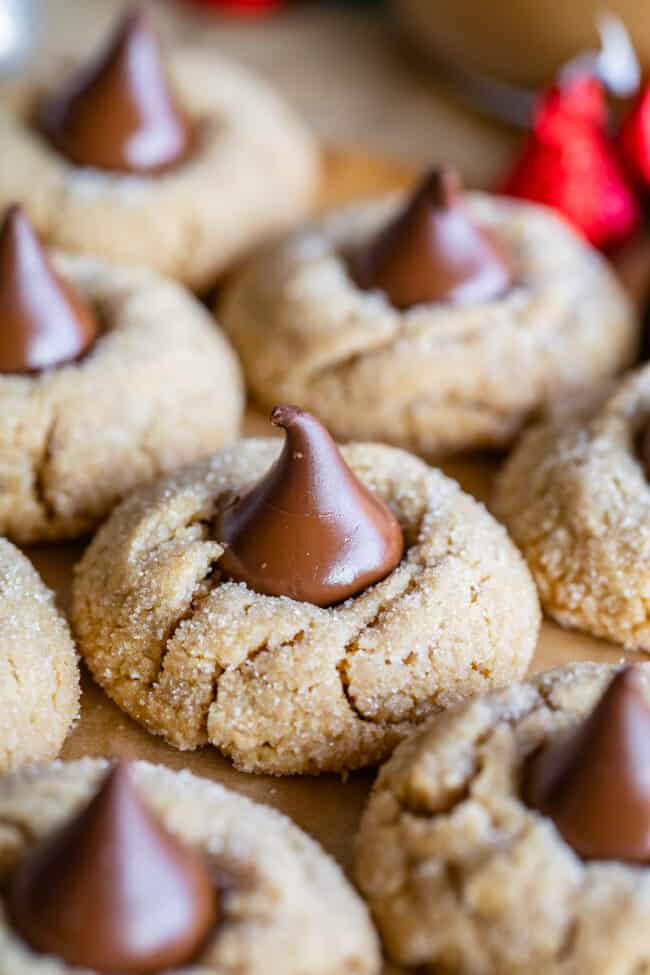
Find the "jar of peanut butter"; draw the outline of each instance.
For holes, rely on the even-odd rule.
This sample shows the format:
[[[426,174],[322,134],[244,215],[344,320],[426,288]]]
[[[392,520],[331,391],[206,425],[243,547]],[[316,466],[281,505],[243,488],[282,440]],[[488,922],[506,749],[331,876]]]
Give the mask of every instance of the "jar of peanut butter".
[[[391,0],[398,21],[411,41],[444,67],[485,76],[493,80],[533,87],[550,82],[560,66],[580,52],[598,46],[597,20],[603,9],[618,16],[627,28],[644,67],[650,67],[650,27],[647,4],[641,0],[552,0],[400,0]]]

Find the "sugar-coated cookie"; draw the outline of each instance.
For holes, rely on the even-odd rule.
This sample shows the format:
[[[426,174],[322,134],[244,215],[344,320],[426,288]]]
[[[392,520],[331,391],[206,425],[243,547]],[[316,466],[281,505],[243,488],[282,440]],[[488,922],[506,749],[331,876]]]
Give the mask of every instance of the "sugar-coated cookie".
[[[144,269],[131,269],[88,257],[55,254],[50,257],[58,274],[94,314],[99,330],[81,357],[42,369],[31,363],[31,371],[17,373],[17,365],[3,363],[13,349],[4,347],[9,325],[0,342],[0,532],[23,543],[77,536],[95,527],[117,501],[133,487],[171,469],[205,455],[237,437],[243,408],[243,392],[239,367],[231,347],[202,306],[179,285]],[[45,307],[40,324],[52,325],[53,310],[47,303],[51,281],[46,281],[48,290],[37,290]],[[43,343],[37,332],[35,347],[40,352],[54,348],[56,336],[48,335]],[[27,272],[36,288],[33,262],[39,255],[32,248]]]
[[[281,444],[272,439],[248,439],[129,497],[100,529],[76,570],[73,620],[81,651],[91,672],[116,703],[147,728],[183,750],[211,743],[243,770],[281,774],[348,770],[378,761],[429,714],[474,693],[505,684],[525,673],[536,643],[540,612],[531,577],[504,529],[454,482],[404,451],[380,445],[354,444],[340,449],[351,475],[391,510],[403,532],[404,554],[395,568],[385,567],[383,577],[336,605],[316,605],[303,593],[267,595],[236,579],[220,543],[224,507],[278,467]],[[307,541],[295,552],[294,535],[302,530],[300,515],[294,513],[294,530],[287,526],[255,568],[270,570],[277,555],[284,554],[290,579],[300,584],[309,573],[302,560]],[[283,454],[299,465],[305,462],[305,451],[288,441]],[[336,566],[335,579],[346,577],[346,564]]]
[[[499,475],[493,508],[506,525],[525,556],[534,575],[545,611],[560,623],[621,644],[627,649],[650,650],[650,490],[643,461],[644,435],[650,414],[650,367],[646,366],[626,376],[618,386],[605,391],[593,404],[568,415],[561,413],[527,432]]]
[[[645,972],[650,961],[650,872],[645,848],[636,863],[634,844],[646,844],[650,799],[647,787],[647,731],[650,720],[650,665],[640,664],[634,675],[606,665],[573,664],[461,705],[436,717],[401,745],[379,774],[360,827],[356,857],[356,877],[367,898],[389,955],[406,971],[437,971],[458,975],[558,975]],[[552,753],[555,769],[544,768],[545,784],[554,790],[548,812],[541,811],[525,794],[534,764]]]
[[[53,593],[48,589],[28,559],[6,539],[0,538],[0,772],[25,763],[55,758],[79,711],[79,674],[75,649],[67,622],[55,605]]]
[[[218,306],[221,321],[240,355],[250,392],[259,405],[270,407],[276,402],[294,402],[317,413],[337,438],[385,441],[427,456],[465,448],[499,447],[510,443],[531,415],[549,399],[556,401],[613,373],[633,361],[637,342],[637,325],[631,304],[606,262],[549,209],[483,194],[468,194],[458,203],[440,197],[440,185],[450,181],[444,169],[426,177],[413,197],[391,196],[355,204],[267,246],[238,273]],[[459,240],[466,249],[462,255],[448,251]]]
[[[196,870],[206,868],[216,893],[216,918],[199,948],[186,963],[158,966],[149,961],[146,970],[205,975],[234,971],[247,975],[377,975],[380,965],[377,940],[365,906],[337,866],[314,841],[280,813],[192,775],[139,761],[130,767],[131,787],[121,779],[108,781],[106,761],[85,759],[30,769],[0,778],[0,881],[6,896],[0,903],[0,970],[5,975],[69,975],[82,969],[50,951],[38,950],[23,933],[29,922],[42,918],[42,924],[29,932],[34,940],[74,953],[101,954],[100,935],[106,952],[146,956],[159,933],[166,936],[159,958],[169,958],[172,942],[183,930],[196,897]],[[57,863],[55,856],[29,860],[31,851],[41,849],[64,823],[86,841],[72,846],[68,857]],[[137,896],[123,905],[124,891],[140,892],[152,888],[161,894],[157,910]],[[47,909],[62,869],[76,882],[60,886],[57,903],[66,905],[66,912]],[[97,887],[96,900],[107,906],[100,916],[78,895]],[[89,938],[87,930],[74,932],[75,917],[88,915],[85,926],[98,925],[97,939]],[[127,912],[113,942],[106,942],[106,935],[124,908]],[[49,889],[40,886],[32,898],[33,878],[42,874],[50,879]],[[118,858],[130,845],[133,868]],[[70,838],[58,835],[58,849],[68,846]],[[140,916],[147,918],[146,931],[136,929]],[[84,965],[83,972],[114,970]],[[121,878],[123,890],[105,889]]]
[[[126,17],[105,49],[89,62],[89,52],[80,52],[74,63],[55,61],[35,65],[30,75],[5,88],[0,105],[0,209],[16,201],[24,205],[46,242],[61,249],[130,264],[147,264],[197,290],[207,289],[228,264],[265,237],[291,225],[308,211],[317,184],[318,164],[315,143],[289,107],[267,85],[226,60],[195,50],[175,51],[163,60],[146,16],[134,12]]]

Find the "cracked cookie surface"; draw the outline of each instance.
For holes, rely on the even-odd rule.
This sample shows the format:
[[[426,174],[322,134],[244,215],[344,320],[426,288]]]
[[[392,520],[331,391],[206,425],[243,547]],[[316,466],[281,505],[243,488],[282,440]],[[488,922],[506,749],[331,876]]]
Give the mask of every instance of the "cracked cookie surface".
[[[133,780],[148,804],[171,831],[206,856],[222,894],[222,919],[196,963],[182,968],[184,975],[236,972],[247,975],[376,975],[380,967],[377,940],[365,906],[333,860],[310,838],[282,814],[193,775],[138,761],[132,765]],[[0,886],[27,849],[39,838],[60,824],[91,796],[108,765],[102,760],[85,759],[72,763],[59,762],[9,775],[0,780]],[[0,897],[0,971],[14,975],[67,975],[79,971],[56,959],[38,956],[14,934]]]
[[[530,415],[550,397],[555,399],[610,375],[633,360],[639,335],[632,307],[605,261],[552,212],[533,205],[471,193],[467,198],[468,210],[479,222],[493,229],[512,247],[518,272],[514,288],[500,299],[471,306],[424,304],[399,313],[380,292],[363,292],[352,282],[342,255],[369,239],[395,212],[401,201],[393,197],[357,204],[262,250],[235,278],[219,305],[219,315],[241,358],[250,391],[261,406],[270,407],[277,402],[295,402],[316,413],[334,435],[342,439],[382,440],[427,456],[460,448],[501,446],[511,441]]]
[[[493,507],[523,552],[534,575],[545,610],[560,623],[621,644],[627,649],[650,650],[650,489],[637,451],[636,438],[650,417],[650,365],[626,376],[618,387],[594,407],[553,418],[528,432],[512,454],[498,480]]]
[[[71,281],[95,308],[103,329],[89,353],[79,361],[32,375],[0,375],[0,532],[22,543],[74,537],[95,527],[117,501],[136,485],[205,455],[237,437],[244,404],[240,371],[231,347],[202,306],[178,285],[145,270],[133,270],[88,258],[54,254],[57,270]]]
[[[604,665],[575,663],[464,704],[435,718],[401,745],[380,773],[361,824],[356,853],[356,877],[369,902],[389,953],[404,969],[461,975],[564,975],[640,975],[650,970],[650,932],[647,921],[650,904],[650,870],[615,862],[582,862],[563,840],[550,820],[525,805],[519,797],[519,776],[525,758],[546,741],[576,725],[590,712],[617,668]],[[650,663],[638,666],[650,702]]]
[[[67,622],[55,605],[53,593],[49,590],[27,558],[6,539],[0,537],[0,772],[24,763],[55,758],[79,711],[79,676],[76,653]]]
[[[26,79],[4,87],[0,108],[0,209],[20,201],[44,240],[62,249],[131,264],[147,264],[199,291],[208,288],[225,266],[267,236],[287,227],[307,213],[317,184],[318,166],[315,144],[288,106],[265,84],[229,62],[194,50],[169,54],[169,70],[180,100],[197,125],[197,146],[187,160],[156,178],[119,174],[78,167],[59,155],[31,124],[38,101],[56,86],[71,67],[55,60],[40,66]]]
[[[218,569],[222,549],[212,530],[218,506],[232,492],[243,493],[267,471],[282,447],[280,440],[251,438],[126,499],[97,534],[75,572],[73,619],[81,650],[94,677],[126,712],[177,747],[189,749],[210,743],[230,756],[239,769],[280,774],[347,770],[376,762],[428,714],[468,695],[505,684],[524,674],[536,644],[540,613],[532,579],[504,529],[456,483],[409,454],[382,445],[352,444],[341,450],[354,473],[392,507],[404,531],[406,550],[402,561],[387,578],[344,603],[329,608],[258,594],[242,584],[222,580]]]

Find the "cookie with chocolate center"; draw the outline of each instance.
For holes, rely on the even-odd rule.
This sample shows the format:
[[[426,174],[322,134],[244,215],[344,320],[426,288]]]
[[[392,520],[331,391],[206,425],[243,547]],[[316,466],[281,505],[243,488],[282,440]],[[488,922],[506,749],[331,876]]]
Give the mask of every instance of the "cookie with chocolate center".
[[[412,194],[399,194],[354,204],[294,232],[257,253],[235,276],[216,308],[240,356],[250,392],[260,407],[269,408],[276,402],[295,402],[317,412],[336,438],[384,441],[429,457],[468,448],[497,448],[509,445],[535,412],[550,400],[557,403],[619,371],[635,359],[639,328],[632,305],[606,262],[550,210],[519,201],[478,193],[462,193],[453,172],[443,168],[427,174]]]
[[[650,664],[629,668],[576,663],[473,700],[436,717],[401,745],[380,772],[361,823],[356,855],[356,877],[371,908],[388,953],[404,972],[441,971],[463,975],[497,972],[501,975],[631,972],[645,972],[650,958],[650,933],[647,922],[650,893],[650,743]]]
[[[183,750],[212,744],[244,770],[279,774],[342,771],[377,762],[429,714],[473,693],[500,686],[525,673],[537,640],[539,611],[532,579],[502,527],[454,482],[408,453],[379,444],[350,444],[339,449],[315,416],[285,405],[271,415],[285,430],[285,444],[271,438],[247,439],[128,498],[99,531],[76,570],[73,617],[81,651],[92,674],[117,704],[152,731]]]
[[[38,767],[0,779],[0,968],[15,975],[35,975],[45,967],[55,975],[70,975],[80,970],[97,975],[170,975],[177,972],[223,973],[229,969],[256,975],[275,973],[286,975],[379,975],[380,961],[377,940],[365,906],[335,863],[284,815],[193,775],[142,762],[111,768],[104,760],[84,760]]]
[[[244,404],[240,370],[230,345],[198,301],[177,284],[144,269],[132,269],[89,258],[47,251],[21,208],[10,207],[0,228],[0,451],[2,462],[2,490],[0,494],[0,532],[21,543],[75,537],[93,528],[127,491],[161,473],[203,456],[237,437]]]
[[[42,59],[24,78],[4,87],[0,107],[0,141],[4,149],[0,169],[0,208],[20,200],[48,244],[64,250],[131,264],[147,264],[201,292],[211,287],[224,268],[261,240],[284,229],[308,213],[318,180],[318,159],[314,141],[287,105],[264,83],[224,59],[192,49],[163,52],[148,16],[141,12],[128,13],[96,52],[81,51],[72,60]]]

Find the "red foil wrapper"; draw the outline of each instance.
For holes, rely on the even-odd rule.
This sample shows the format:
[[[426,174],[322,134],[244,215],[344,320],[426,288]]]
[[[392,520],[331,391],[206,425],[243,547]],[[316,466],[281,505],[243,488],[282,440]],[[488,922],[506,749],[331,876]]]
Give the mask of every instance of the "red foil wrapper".
[[[628,239],[638,228],[641,218],[639,201],[618,155],[618,150],[606,132],[607,111],[603,87],[595,77],[584,75],[564,80],[550,89],[541,100],[534,119],[532,131],[510,173],[501,187],[503,193],[551,206],[557,210],[596,247],[608,249]]]

